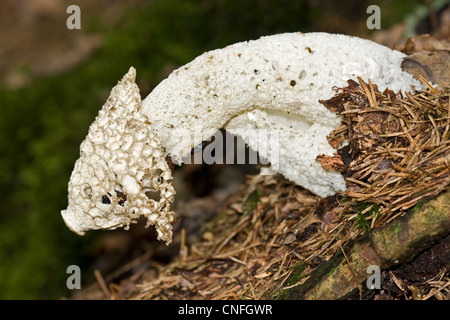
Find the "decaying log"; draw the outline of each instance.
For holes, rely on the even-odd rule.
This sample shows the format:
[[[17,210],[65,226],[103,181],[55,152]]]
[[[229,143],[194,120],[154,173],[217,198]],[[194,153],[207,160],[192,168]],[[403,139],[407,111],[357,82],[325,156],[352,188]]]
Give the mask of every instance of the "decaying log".
[[[341,248],[330,260],[323,263],[317,267],[303,284],[286,289],[280,296],[285,299],[300,299],[313,300],[338,299],[343,297],[362,284],[371,274],[367,272],[369,266],[376,265],[382,270],[409,261],[426,248],[430,247],[434,242],[450,233],[450,190],[424,205],[421,209],[413,211],[406,215],[398,218],[385,226],[375,229],[363,239],[355,243]]]

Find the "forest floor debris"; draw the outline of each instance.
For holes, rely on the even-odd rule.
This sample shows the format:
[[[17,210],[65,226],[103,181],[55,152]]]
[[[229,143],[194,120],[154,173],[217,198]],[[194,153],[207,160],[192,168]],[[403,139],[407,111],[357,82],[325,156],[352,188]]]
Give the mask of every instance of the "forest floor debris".
[[[332,165],[346,175],[348,192],[322,199],[278,176],[250,176],[242,191],[230,198],[214,219],[202,228],[202,236],[197,242],[187,245],[184,232],[180,233],[178,256],[168,264],[153,261],[147,256],[139,261],[146,264],[131,276],[109,282],[107,292],[102,281],[78,293],[73,298],[142,299],[276,299],[281,290],[300,285],[321,262],[328,260],[347,243],[358,239],[372,229],[383,226],[413,210],[418,210],[429,200],[449,189],[450,177],[450,131],[449,88],[434,88],[423,78],[426,89],[401,95],[388,90],[381,92],[371,83],[349,81],[349,87],[336,89],[337,95],[323,104],[343,116],[343,125],[329,135],[330,144],[337,146],[347,139],[349,144],[333,157]],[[408,264],[394,270],[383,271],[383,287],[372,295],[370,299],[450,299],[450,279],[449,256],[440,254],[442,260],[437,268],[422,272],[420,277],[411,278],[411,272],[406,272]],[[448,252],[448,238],[440,243],[442,253]],[[411,265],[419,259],[433,260],[420,255]],[[320,158],[324,166],[331,164]]]

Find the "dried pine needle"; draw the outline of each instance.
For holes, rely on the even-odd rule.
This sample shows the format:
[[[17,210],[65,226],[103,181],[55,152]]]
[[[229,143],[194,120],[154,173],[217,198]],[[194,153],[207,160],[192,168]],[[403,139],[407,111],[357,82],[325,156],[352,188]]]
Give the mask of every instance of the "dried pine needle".
[[[258,190],[257,205],[247,210],[241,205],[231,204],[209,225],[211,235],[188,245],[184,234],[181,238],[182,253],[168,265],[152,265],[151,271],[143,274],[134,289],[126,298],[133,299],[258,299],[273,298],[281,289],[295,286],[304,281],[319,262],[328,259],[347,242],[356,239],[367,229],[381,226],[419,206],[428,198],[436,196],[450,187],[450,143],[449,139],[450,123],[449,96],[444,89],[436,89],[421,79],[427,89],[417,92],[405,93],[405,97],[387,90],[382,93],[370,81],[367,85],[360,78],[359,83],[349,83],[349,87],[337,89],[337,98],[324,102],[325,106],[331,106],[343,117],[342,126],[329,134],[330,143],[339,144],[346,140],[348,144],[346,151],[341,150],[341,157],[347,156],[345,176],[348,188],[346,192],[324,200],[278,176],[251,176],[239,197],[246,200],[254,190]],[[443,298],[449,289],[448,277],[445,281],[438,281],[424,298]],[[304,263],[307,271],[297,274],[295,269],[300,263]],[[117,288],[117,295],[124,294]],[[294,282],[289,282],[295,273]]]

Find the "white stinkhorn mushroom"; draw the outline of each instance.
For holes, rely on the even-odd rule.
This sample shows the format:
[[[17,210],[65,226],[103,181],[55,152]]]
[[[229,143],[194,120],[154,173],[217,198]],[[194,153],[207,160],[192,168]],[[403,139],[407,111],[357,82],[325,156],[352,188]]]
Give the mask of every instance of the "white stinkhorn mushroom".
[[[138,89],[134,82],[135,72],[133,68],[113,90],[109,99],[90,128],[88,136],[81,146],[81,155],[75,166],[69,185],[69,207],[61,213],[69,228],[80,234],[90,229],[109,229],[129,225],[141,214],[147,216],[149,224],[155,224],[160,239],[170,242],[172,234],[171,223],[174,219],[169,207],[174,191],[170,184],[171,175],[164,158],[169,156],[179,163],[195,146],[208,139],[220,128],[242,136],[248,144],[271,162],[272,168],[286,177],[322,197],[346,190],[345,181],[340,173],[324,169],[316,159],[320,155],[332,155],[337,152],[327,141],[326,136],[340,125],[340,118],[318,102],[331,98],[335,86],[345,86],[348,79],[370,79],[382,90],[387,87],[394,91],[409,90],[411,85],[419,87],[419,83],[399,68],[404,54],[367,40],[349,36],[320,33],[288,33],[265,37],[252,41],[239,43],[205,53],[176,70],[144,99],[141,107]],[[146,195],[146,190],[161,191],[160,201],[150,200]]]
[[[80,146],[80,157],[76,162],[69,183],[69,207],[62,211],[62,217],[69,228],[76,233],[82,235],[88,230],[97,229],[114,229],[118,227],[127,227],[141,215],[147,217],[148,225],[155,225],[159,239],[170,243],[172,236],[172,224],[174,220],[174,213],[170,211],[170,204],[173,200],[175,192],[171,184],[171,172],[165,159],[163,150],[158,139],[153,133],[147,118],[141,114],[141,99],[138,87],[135,83],[135,69],[131,68],[124,77],[112,90],[107,101],[90,127],[87,137]],[[147,195],[159,192],[159,200],[152,199]]]

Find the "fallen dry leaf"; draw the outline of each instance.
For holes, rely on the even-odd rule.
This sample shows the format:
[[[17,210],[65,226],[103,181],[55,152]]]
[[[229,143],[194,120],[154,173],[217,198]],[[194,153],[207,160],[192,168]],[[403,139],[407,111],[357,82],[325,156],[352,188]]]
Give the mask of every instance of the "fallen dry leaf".
[[[447,50],[429,51],[422,50],[414,53],[405,58],[401,65],[403,70],[413,75],[418,80],[421,74],[426,80],[435,84],[442,85],[450,83],[450,52],[448,48]]]
[[[332,156],[320,155],[316,157],[316,160],[320,162],[324,168],[329,170],[341,172],[345,172],[346,168],[344,163],[341,158],[339,154],[335,154]]]
[[[423,34],[415,37],[408,38],[404,45],[400,50],[409,55],[423,50],[428,51],[450,51],[450,41],[443,39],[438,39],[431,35],[427,34]]]

